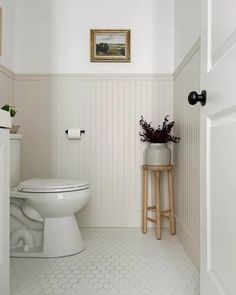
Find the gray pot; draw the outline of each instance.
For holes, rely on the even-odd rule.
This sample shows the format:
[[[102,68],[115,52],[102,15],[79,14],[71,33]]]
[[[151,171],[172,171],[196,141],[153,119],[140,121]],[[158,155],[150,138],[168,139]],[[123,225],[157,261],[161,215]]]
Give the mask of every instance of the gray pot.
[[[149,144],[145,151],[144,158],[144,163],[148,165],[170,165],[171,163],[171,152],[168,146],[164,143],[149,143]]]

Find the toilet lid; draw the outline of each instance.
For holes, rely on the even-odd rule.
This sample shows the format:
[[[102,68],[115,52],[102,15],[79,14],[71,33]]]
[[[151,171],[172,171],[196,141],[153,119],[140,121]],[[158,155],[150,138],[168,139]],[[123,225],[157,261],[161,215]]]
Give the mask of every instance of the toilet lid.
[[[44,178],[34,178],[21,182],[18,186],[18,191],[27,192],[38,193],[36,192],[41,193],[46,192],[44,193],[55,192],[66,192],[82,190],[89,188],[89,186],[88,182],[80,180],[70,179],[64,179]]]

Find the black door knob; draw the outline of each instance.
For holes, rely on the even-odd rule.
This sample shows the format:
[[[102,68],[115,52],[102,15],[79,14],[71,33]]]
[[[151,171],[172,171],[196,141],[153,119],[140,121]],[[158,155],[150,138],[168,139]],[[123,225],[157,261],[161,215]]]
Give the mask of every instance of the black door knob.
[[[189,104],[194,105],[198,102],[200,102],[203,107],[206,104],[207,94],[205,90],[204,90],[200,93],[202,94],[199,94],[195,91],[190,92],[188,98]]]

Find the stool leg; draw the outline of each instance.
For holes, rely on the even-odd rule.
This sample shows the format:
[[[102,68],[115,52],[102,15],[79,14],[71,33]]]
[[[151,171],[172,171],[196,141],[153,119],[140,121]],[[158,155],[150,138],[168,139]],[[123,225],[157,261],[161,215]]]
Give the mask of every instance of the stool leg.
[[[147,233],[147,214],[148,192],[148,170],[144,169],[143,172],[143,218],[142,229],[143,233]]]
[[[156,237],[159,241],[161,238],[161,212],[160,195],[160,173],[161,172],[157,171],[155,173],[155,189],[156,207]]]
[[[170,231],[172,235],[176,234],[175,220],[174,203],[173,185],[173,179],[172,170],[169,170],[168,173],[168,181],[169,193],[169,197],[170,215]]]

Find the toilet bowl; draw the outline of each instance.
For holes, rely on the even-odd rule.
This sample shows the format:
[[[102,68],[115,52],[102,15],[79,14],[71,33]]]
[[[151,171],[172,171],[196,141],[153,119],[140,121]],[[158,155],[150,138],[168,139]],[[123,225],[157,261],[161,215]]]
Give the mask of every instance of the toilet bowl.
[[[43,222],[42,244],[41,247],[32,246],[32,241],[30,247],[25,240],[24,245],[17,247],[11,247],[11,256],[36,257],[58,257],[72,255],[82,251],[85,247],[74,214],[80,210],[88,202],[90,194],[88,182],[65,179],[29,179],[19,184],[17,188],[11,190],[10,195],[15,200],[19,199],[20,208],[25,216],[29,218],[33,221]],[[20,235],[17,242],[20,242],[21,238]],[[24,224],[24,229],[27,230],[26,224]]]
[[[40,178],[33,178],[24,181],[17,185],[16,184],[17,181],[11,181],[16,185],[11,188],[10,195],[11,232],[10,237],[11,247],[10,252],[12,257],[59,257],[71,255],[78,253],[84,250],[85,248],[76,219],[74,214],[84,207],[88,201],[90,196],[90,190],[88,182],[74,179]],[[12,162],[16,156],[17,163],[19,163],[16,146],[11,149],[15,152],[11,159]],[[10,138],[13,140],[20,140],[23,138],[18,136]],[[14,169],[15,176],[11,179],[16,180],[16,169]],[[17,168],[17,165],[12,165],[13,167]]]

